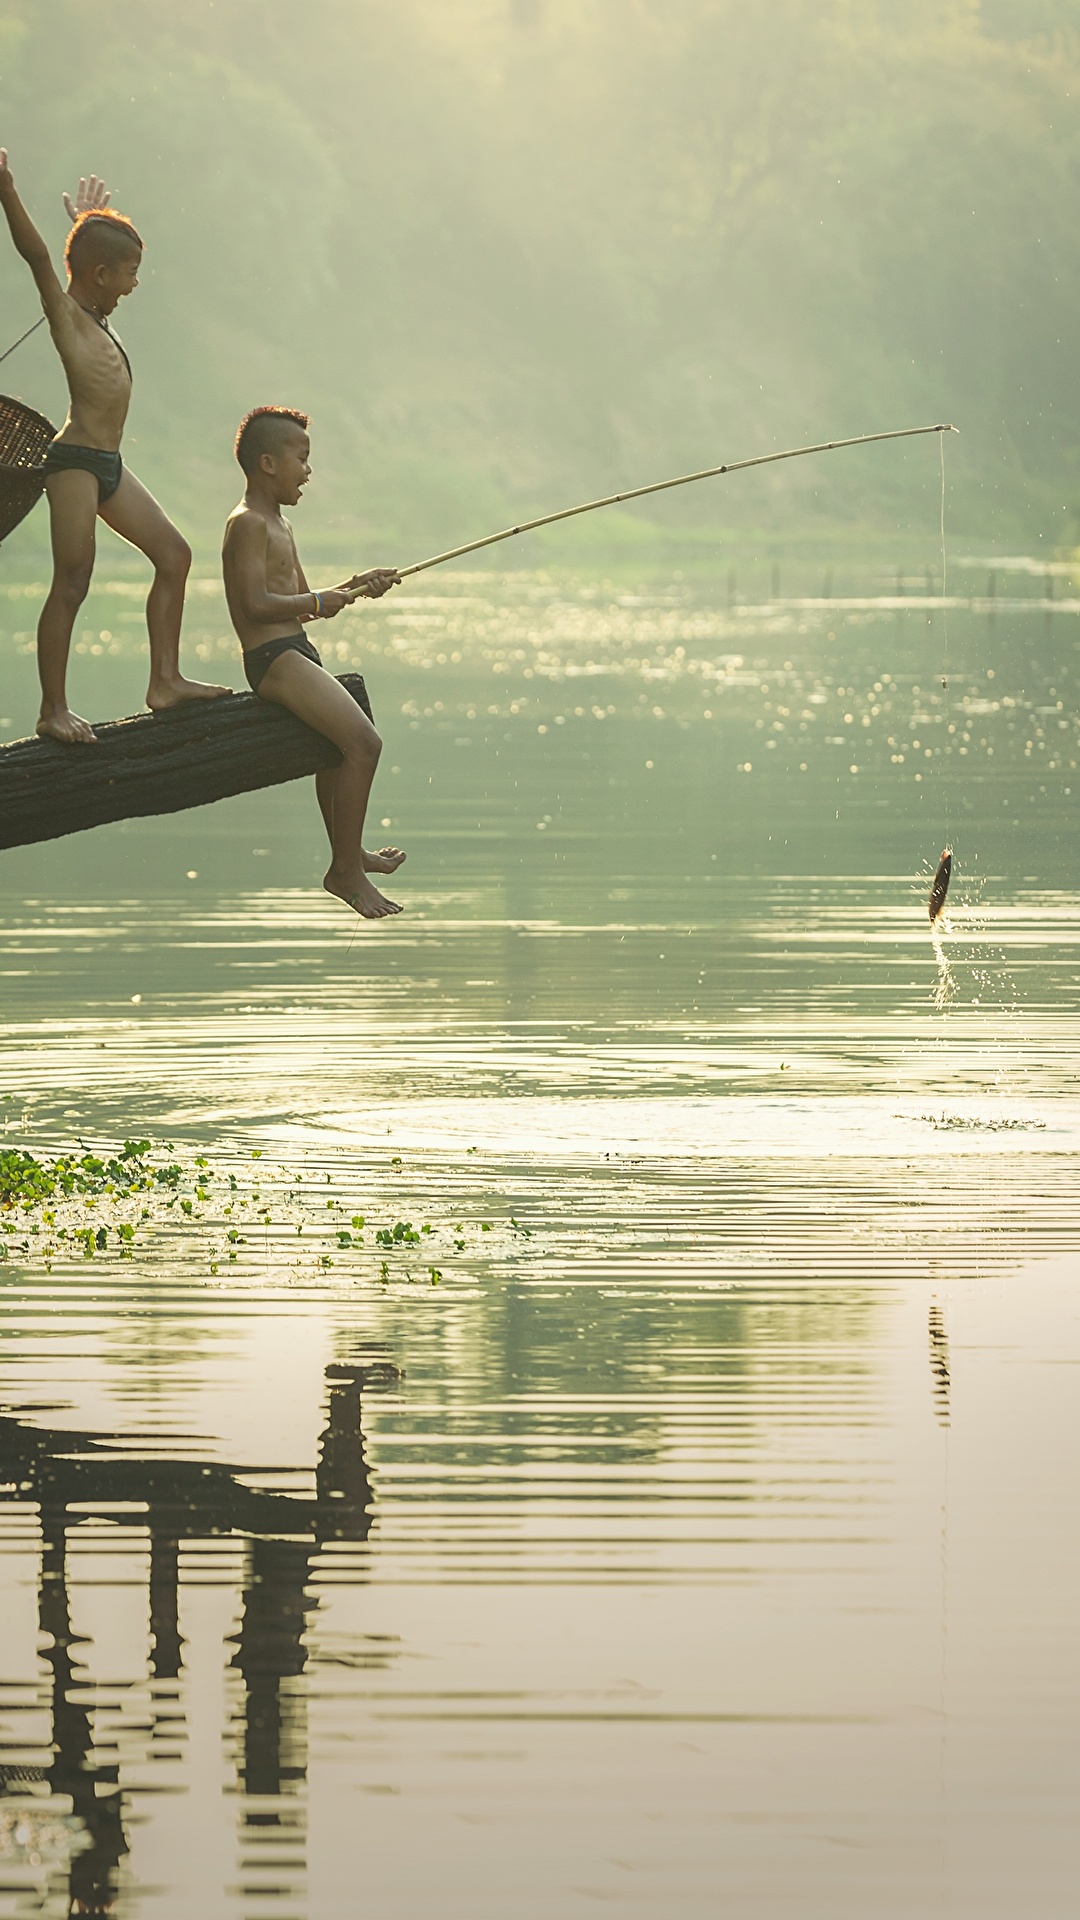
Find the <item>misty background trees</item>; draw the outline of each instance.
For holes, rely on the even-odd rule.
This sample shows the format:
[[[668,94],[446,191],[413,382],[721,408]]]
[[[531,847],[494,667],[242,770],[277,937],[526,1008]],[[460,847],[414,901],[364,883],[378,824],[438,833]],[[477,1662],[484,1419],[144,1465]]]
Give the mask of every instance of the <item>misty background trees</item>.
[[[1072,371],[1080,303],[1076,216],[1080,168],[1080,0],[390,0],[197,0],[173,8],[138,0],[0,0],[0,128],[23,196],[60,252],[60,189],[94,169],[148,240],[142,287],[116,318],[136,366],[128,459],[199,540],[211,543],[238,488],[230,438],[250,405],[279,400],[311,409],[318,485],[304,517],[409,557],[502,520],[691,467],[810,440],[954,418],[964,432],[949,448],[953,524],[974,536],[1068,546],[1080,538],[1080,387]],[[903,528],[938,484],[932,441],[907,451],[791,465],[718,494],[702,488],[636,513],[668,526]],[[63,383],[43,332],[2,368],[0,384],[61,418]],[[0,252],[1,348],[37,314],[30,277],[5,240]]]

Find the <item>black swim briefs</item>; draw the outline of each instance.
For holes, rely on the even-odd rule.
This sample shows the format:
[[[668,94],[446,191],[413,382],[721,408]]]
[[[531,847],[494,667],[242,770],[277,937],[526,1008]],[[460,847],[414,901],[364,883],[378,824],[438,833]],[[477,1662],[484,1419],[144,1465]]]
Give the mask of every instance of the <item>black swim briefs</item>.
[[[245,673],[252,690],[257,693],[263,677],[274,660],[284,652],[294,650],[317,665],[322,664],[318,651],[301,631],[273,639],[245,651],[243,656]]]
[[[54,440],[47,449],[44,464],[46,475],[67,470],[80,470],[90,472],[97,480],[99,505],[108,500],[118,489],[122,475],[121,453]]]
[[[296,651],[317,665],[323,666],[318,651],[301,631],[276,638],[244,651],[243,657],[246,676],[253,691],[258,694],[262,679],[273,661],[285,651]],[[363,677],[349,676],[346,689],[361,708],[369,720],[373,722],[372,710]]]

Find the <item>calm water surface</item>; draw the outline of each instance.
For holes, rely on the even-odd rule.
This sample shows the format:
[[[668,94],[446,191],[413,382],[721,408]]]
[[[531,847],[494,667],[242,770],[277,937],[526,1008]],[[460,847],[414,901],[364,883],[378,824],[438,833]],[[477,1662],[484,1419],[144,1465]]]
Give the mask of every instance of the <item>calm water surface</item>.
[[[5,1147],[113,1149],[132,1136],[169,1143],[205,1196],[90,1258],[13,1229],[0,1268],[0,1917],[106,1911],[150,1917],[570,1920],[607,1909],[644,1916],[1067,1916],[1077,1899],[1080,1114],[1077,612],[953,607],[943,692],[943,613],[865,591],[858,606],[748,603],[678,582],[640,592],[461,574],[327,631],[340,667],[362,661],[386,741],[373,836],[407,845],[400,920],[358,929],[323,895],[314,797],[301,785],[0,857],[0,1081]],[[75,671],[84,712],[132,711],[141,697],[138,596],[123,578],[96,598]],[[34,586],[0,598],[1,697],[10,738],[32,712]],[[925,920],[929,875],[947,838],[958,850],[948,929],[936,953]],[[211,585],[195,598],[190,638],[215,673],[233,662]]]

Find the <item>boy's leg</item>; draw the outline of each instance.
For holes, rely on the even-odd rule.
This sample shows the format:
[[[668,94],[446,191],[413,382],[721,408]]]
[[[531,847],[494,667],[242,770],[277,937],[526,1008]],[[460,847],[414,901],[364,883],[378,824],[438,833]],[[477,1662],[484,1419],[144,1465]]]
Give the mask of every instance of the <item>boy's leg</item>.
[[[317,798],[330,843],[333,849],[333,818],[334,796],[340,769],[322,769],[315,776]],[[362,848],[362,855],[365,871],[389,874],[397,870],[407,857],[398,847],[385,847],[374,853]]]
[[[336,679],[303,655],[289,649],[273,661],[260,682],[259,696],[283,705],[332,741],[342,753],[342,765],[335,770],[332,796],[324,783],[318,791],[332,846],[332,860],[323,882],[327,891],[344,900],[365,918],[380,918],[402,911],[399,905],[383,897],[366,876],[362,846],[363,828],[369,794],[381,749],[381,739],[363,711]]]
[[[186,679],[179,671],[179,644],[186,581],[191,559],[190,549],[148,490],[125,468],[118,489],[100,507],[100,516],[115,531],[145,554],[155,569],[146,608],[151,660],[147,704],[155,712],[188,700],[216,698],[230,689]]]
[[[51,587],[39,619],[37,637],[38,665],[43,698],[36,732],[67,743],[94,743],[96,738],[89,724],[67,708],[66,671],[74,622],[88,591],[95,558],[95,526],[98,507],[98,485],[94,475],[74,469],[51,474],[46,483],[50,515],[53,573]]]

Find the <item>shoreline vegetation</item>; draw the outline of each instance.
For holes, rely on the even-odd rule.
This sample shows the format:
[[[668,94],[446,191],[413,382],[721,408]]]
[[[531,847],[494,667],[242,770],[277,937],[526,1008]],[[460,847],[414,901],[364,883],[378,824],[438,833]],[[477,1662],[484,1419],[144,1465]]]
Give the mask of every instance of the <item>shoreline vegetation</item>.
[[[936,519],[919,534],[888,540],[867,535],[860,543],[814,536],[732,541],[698,539],[675,547],[665,541],[586,555],[517,554],[513,562],[495,562],[482,555],[409,584],[385,607],[365,606],[362,617],[367,625],[395,612],[403,597],[412,603],[428,595],[435,602],[480,583],[487,589],[528,585],[625,590],[635,586],[713,588],[720,600],[730,595],[733,574],[742,591],[760,599],[800,596],[849,597],[873,591],[925,594],[935,582],[940,589],[941,549]],[[1053,577],[1063,598],[1070,586],[1080,590],[1080,547],[1026,547],[949,531],[947,537],[948,590],[963,595],[978,591],[978,578],[995,574],[995,588],[1005,596],[1011,578],[1015,597],[1029,598],[1021,583]],[[0,551],[0,603],[37,602],[48,589],[50,553],[44,544],[17,554]],[[147,568],[118,544],[108,553],[87,603],[87,618],[94,598],[114,594],[142,602],[147,592]],[[187,625],[197,624],[216,602],[215,612],[226,609],[218,560],[197,552],[187,586]],[[347,539],[326,532],[312,543],[321,564],[345,566],[356,549]]]
[[[115,0],[103,17],[64,3],[61,62],[52,10],[8,0],[0,24],[0,111],[21,182],[57,253],[65,237],[59,192],[95,168],[147,240],[145,272],[122,328],[136,374],[128,447],[133,466],[197,546],[213,539],[232,501],[231,422],[269,398],[309,410],[319,441],[317,522],[346,511],[386,562],[411,559],[536,512],[720,460],[931,419],[955,419],[963,437],[947,458],[953,522],[1001,541],[1069,547],[1080,537],[1080,395],[1071,371],[1080,300],[1073,208],[1080,147],[1080,0],[953,0],[892,10],[840,0],[714,0],[677,9],[642,0],[629,29],[623,0],[403,3],[358,13],[354,0],[325,0],[304,23],[311,72],[365,72],[365,113],[297,91],[294,12],[269,6],[254,41],[233,4],[182,15]],[[920,525],[939,478],[934,458],[869,451],[650,514],[649,527],[705,532],[719,519],[736,528]],[[5,365],[5,383],[55,420],[63,404],[60,370],[42,332]],[[0,257],[0,297],[13,339],[36,314],[22,265],[8,248]],[[273,125],[290,167],[253,192],[249,160]],[[304,234],[304,272],[281,284],[282,234]],[[378,260],[347,242],[360,207],[377,221]]]

